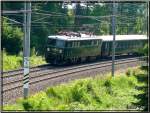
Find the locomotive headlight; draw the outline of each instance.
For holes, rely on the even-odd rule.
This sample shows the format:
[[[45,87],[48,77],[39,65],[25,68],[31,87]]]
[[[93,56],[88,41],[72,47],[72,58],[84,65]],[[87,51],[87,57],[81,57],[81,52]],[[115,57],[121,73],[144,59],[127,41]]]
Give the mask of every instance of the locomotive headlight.
[[[47,48],[47,51],[50,51],[50,48]]]
[[[62,53],[62,50],[60,48],[59,53]]]

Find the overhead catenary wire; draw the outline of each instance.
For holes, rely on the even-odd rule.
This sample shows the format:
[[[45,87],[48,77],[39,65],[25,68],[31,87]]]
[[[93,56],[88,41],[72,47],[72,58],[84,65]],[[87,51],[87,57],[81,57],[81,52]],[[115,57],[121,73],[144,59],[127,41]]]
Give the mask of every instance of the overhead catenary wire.
[[[10,21],[18,24],[24,24],[20,22],[9,18],[7,17],[2,16],[4,17],[2,18],[5,18]]]
[[[43,25],[47,24],[49,24],[45,26],[47,26],[51,25],[50,23],[46,21],[42,21],[42,22],[40,21],[48,18],[54,18],[52,17],[58,18],[62,18],[68,16],[68,15],[63,13],[51,12],[43,10],[38,9],[34,9],[32,13],[32,15],[43,15],[41,16],[43,17],[36,20],[34,20],[33,19],[32,24],[37,24],[35,23],[39,24],[42,23]],[[136,20],[134,19],[139,18],[138,16],[137,18],[137,14],[136,17],[134,15],[130,16],[128,12],[128,15],[121,15],[119,14],[115,15],[115,17],[118,19],[123,19],[125,20],[117,21],[118,22],[121,24],[117,24],[115,25],[119,25],[123,27],[130,27],[131,25],[135,25],[127,21],[133,21],[134,23],[133,19]],[[95,19],[93,20],[98,21],[102,23],[103,22],[107,22],[108,25],[111,25],[110,21],[110,17],[114,16],[114,15],[109,15],[97,16],[81,15],[74,15],[74,17],[81,18],[86,18]],[[40,27],[41,25],[34,25],[31,27],[38,27],[38,26]],[[57,26],[54,24],[54,28],[56,26],[56,27],[60,27],[61,26]],[[39,12],[33,12],[35,11],[41,11]],[[45,16],[44,18],[43,16],[44,14]],[[63,27],[67,27],[69,26],[65,26]],[[109,20],[106,21],[106,19],[107,19]],[[135,7],[134,10],[136,10]],[[130,24],[130,26],[127,25]],[[18,15],[20,14],[15,14]],[[104,19],[105,19],[105,20],[101,20]],[[11,24],[14,25],[16,24]],[[12,20],[11,22],[13,22]],[[53,27],[52,25],[51,27]]]

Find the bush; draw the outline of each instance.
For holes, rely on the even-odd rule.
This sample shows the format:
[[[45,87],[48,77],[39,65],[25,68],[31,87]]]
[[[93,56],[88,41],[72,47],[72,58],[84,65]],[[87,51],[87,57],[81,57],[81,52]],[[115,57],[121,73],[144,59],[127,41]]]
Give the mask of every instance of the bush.
[[[2,37],[2,48],[5,48],[7,52],[7,53],[15,55],[14,54],[16,55],[21,51],[23,46],[22,47],[23,43],[23,31],[22,33],[21,28],[15,27],[13,27],[9,25],[8,24],[5,18],[4,18],[3,22]]]
[[[56,86],[48,88],[45,92],[37,93],[37,94],[30,97],[26,100],[21,101],[23,102],[18,103],[19,106],[23,106],[22,109],[27,110],[128,110],[130,106],[133,106],[134,104],[139,102],[138,98],[135,96],[143,93],[143,91],[137,89],[136,87],[144,86],[143,85],[143,83],[139,82],[136,76],[128,76],[122,75],[124,76],[107,77],[102,79],[102,78],[97,77],[93,79],[92,78],[77,80],[73,81],[69,83]],[[8,107],[6,107],[6,109],[11,109]]]
[[[132,70],[129,68],[126,72],[126,74],[127,76],[131,76],[132,74]]]
[[[5,52],[3,52],[3,70],[5,71],[18,69],[23,67],[23,57],[14,55],[9,55]],[[34,56],[36,55],[30,57],[30,67],[34,66],[43,65],[41,64],[46,64],[46,62],[44,58],[40,56]]]

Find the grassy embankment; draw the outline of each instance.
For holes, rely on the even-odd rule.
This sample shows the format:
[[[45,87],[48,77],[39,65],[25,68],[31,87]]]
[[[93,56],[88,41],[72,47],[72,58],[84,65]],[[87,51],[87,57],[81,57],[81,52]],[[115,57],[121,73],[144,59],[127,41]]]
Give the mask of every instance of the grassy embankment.
[[[21,99],[17,100],[17,103],[13,105],[10,105],[4,106],[5,111],[6,110],[56,110],[127,110],[132,109],[133,106],[138,108],[137,109],[137,110],[141,109],[142,110],[147,110],[147,94],[143,88],[147,87],[147,82],[146,84],[147,76],[147,72],[144,70],[139,69],[141,68],[135,68],[137,69],[127,71],[126,74],[117,74],[117,76],[113,77],[112,78],[109,74],[107,77],[102,77],[90,78],[72,81],[72,82],[52,87],[51,87],[46,90],[31,96],[26,100]]]
[[[23,58],[21,56],[11,55],[7,55],[5,52],[3,55],[3,70],[5,71],[9,70],[13,70],[21,68],[23,65]],[[40,56],[32,55],[30,58],[30,66],[35,66],[39,65],[44,64],[46,63],[44,58]]]

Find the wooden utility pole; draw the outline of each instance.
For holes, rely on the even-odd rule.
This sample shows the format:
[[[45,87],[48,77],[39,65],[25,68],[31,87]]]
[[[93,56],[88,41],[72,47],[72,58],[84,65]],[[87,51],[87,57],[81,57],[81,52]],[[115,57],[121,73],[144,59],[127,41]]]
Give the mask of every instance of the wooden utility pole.
[[[31,18],[31,2],[25,2],[24,5],[24,11],[25,9],[24,16],[24,49],[23,51],[24,55],[24,59],[23,57],[24,61],[24,71],[23,86],[23,94],[25,99],[28,97],[29,93],[29,65],[30,49],[30,34]],[[25,11],[30,10],[27,12]]]

